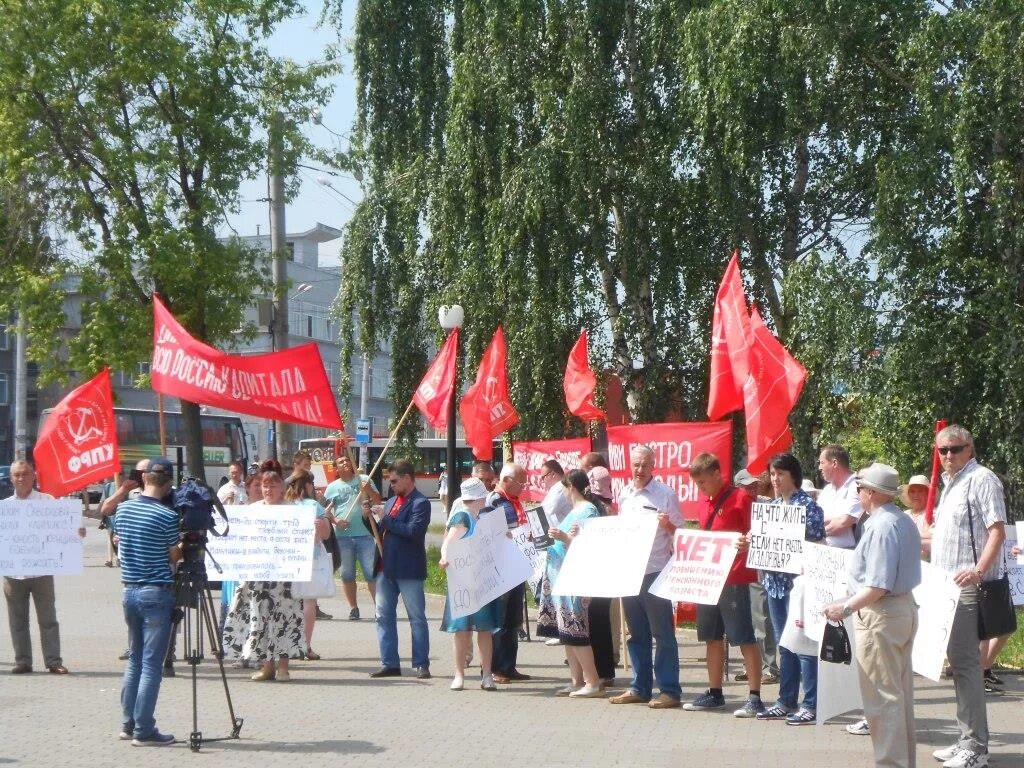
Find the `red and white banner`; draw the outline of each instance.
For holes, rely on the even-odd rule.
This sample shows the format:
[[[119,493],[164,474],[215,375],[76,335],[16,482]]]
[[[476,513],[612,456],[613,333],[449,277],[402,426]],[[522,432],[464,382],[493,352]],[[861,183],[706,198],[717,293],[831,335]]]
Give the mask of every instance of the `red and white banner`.
[[[236,412],[288,422],[341,430],[343,426],[332,389],[316,344],[310,343],[272,353],[246,356],[226,354],[191,337],[155,295],[154,298],[154,348],[151,370],[152,390],[191,402],[209,405]]]
[[[109,368],[104,368],[99,374],[70,393],[50,412],[41,428],[33,451],[40,490],[56,497],[68,495],[92,483],[111,478],[118,472],[120,460]]]
[[[676,529],[673,556],[650,587],[650,593],[674,602],[685,602],[709,605],[717,605],[737,554],[736,543],[740,537],[740,533],[724,532],[712,532],[688,529]]]
[[[646,445],[655,452],[654,477],[672,488],[676,491],[683,515],[688,519],[697,519],[698,505],[698,492],[688,473],[692,458],[703,452],[709,452],[717,456],[723,468],[731,468],[732,428],[731,422],[694,423],[676,422],[670,423],[616,426],[607,428],[609,468],[612,477],[613,495],[616,499],[621,489],[631,479],[630,452],[635,445]]]
[[[589,438],[573,438],[560,440],[513,442],[513,461],[525,469],[527,476],[527,486],[521,496],[525,501],[541,502],[546,494],[540,479],[543,463],[551,459],[558,460],[566,474],[570,469],[579,469],[583,455],[591,451],[591,443]]]

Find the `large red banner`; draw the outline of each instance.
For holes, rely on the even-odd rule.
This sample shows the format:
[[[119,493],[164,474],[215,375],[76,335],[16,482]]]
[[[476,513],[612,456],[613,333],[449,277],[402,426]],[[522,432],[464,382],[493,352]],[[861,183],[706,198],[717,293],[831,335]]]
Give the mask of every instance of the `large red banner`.
[[[732,427],[730,422],[696,423],[668,423],[617,426],[607,428],[609,468],[612,477],[613,495],[617,498],[622,487],[631,480],[630,451],[636,445],[646,445],[655,452],[654,477],[676,491],[682,512],[687,519],[697,519],[698,503],[698,492],[689,475],[689,467],[693,458],[703,452],[710,452],[718,457],[725,475],[731,474],[731,455]]]
[[[113,477],[119,469],[119,449],[113,407],[110,373],[105,367],[97,376],[72,391],[50,412],[41,428],[33,450],[39,486],[42,491],[57,497],[65,496],[92,483]]]
[[[224,353],[191,337],[155,295],[154,297],[154,347],[151,376],[153,390],[194,403],[205,404],[236,412],[288,422],[342,430],[343,426],[332,389],[316,344],[310,343],[267,354],[241,356]]]
[[[591,443],[589,438],[573,438],[560,440],[513,442],[513,461],[524,468],[527,474],[527,486],[521,495],[524,500],[538,502],[542,501],[546,493],[540,480],[543,462],[552,459],[558,460],[565,472],[579,468],[583,455],[591,451]]]

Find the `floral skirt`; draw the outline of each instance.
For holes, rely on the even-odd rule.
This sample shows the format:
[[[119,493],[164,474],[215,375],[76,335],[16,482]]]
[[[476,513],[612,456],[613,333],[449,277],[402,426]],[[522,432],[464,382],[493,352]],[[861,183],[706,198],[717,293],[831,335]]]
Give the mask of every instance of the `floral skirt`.
[[[303,629],[302,601],[291,596],[291,582],[244,582],[239,583],[234,593],[224,627],[223,638],[224,651],[227,657],[263,663],[281,658],[297,658],[306,651]]]
[[[590,646],[590,635],[589,616],[582,597],[568,596],[553,596],[551,592],[552,573],[545,573],[541,583],[540,610],[537,622],[537,634],[544,637],[559,638],[563,644],[573,646]]]

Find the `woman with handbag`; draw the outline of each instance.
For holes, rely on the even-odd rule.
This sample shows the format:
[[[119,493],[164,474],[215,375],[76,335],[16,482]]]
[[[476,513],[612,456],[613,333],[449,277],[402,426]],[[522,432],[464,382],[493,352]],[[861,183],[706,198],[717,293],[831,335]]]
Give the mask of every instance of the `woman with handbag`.
[[[313,475],[308,470],[296,469],[286,481],[285,501],[295,504],[315,507],[315,525],[313,571],[311,582],[293,583],[293,597],[302,599],[306,650],[303,657],[309,660],[320,660],[321,656],[314,651],[311,644],[317,614],[318,598],[332,597],[334,593],[333,567],[330,554],[323,543],[330,536],[330,525],[327,519],[326,511],[317,500]]]
[[[236,587],[224,630],[224,649],[226,654],[241,658],[243,662],[258,663],[261,668],[250,678],[255,681],[277,680],[283,682],[290,680],[288,659],[300,657],[304,649],[302,602],[292,596],[292,582],[242,582]],[[254,505],[285,505],[283,480],[278,471],[268,470],[261,473],[260,484],[261,498]]]

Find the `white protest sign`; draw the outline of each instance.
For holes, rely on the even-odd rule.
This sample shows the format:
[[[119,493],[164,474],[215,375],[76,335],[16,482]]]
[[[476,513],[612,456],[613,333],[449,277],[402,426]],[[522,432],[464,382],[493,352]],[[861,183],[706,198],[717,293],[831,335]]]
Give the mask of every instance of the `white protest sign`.
[[[804,541],[806,510],[800,506],[759,502],[753,504],[752,509],[750,544],[747,557],[747,567],[755,569],[783,572],[800,575],[803,563],[802,553]]]
[[[528,523],[511,530],[513,540],[530,563],[532,574],[529,580],[531,584],[536,584],[540,580],[544,573],[546,561],[546,551],[535,548],[534,543],[530,538],[531,527]]]
[[[712,605],[717,605],[737,553],[736,543],[740,537],[740,533],[724,532],[713,532],[689,529],[678,529],[675,534],[674,555],[651,586],[650,592],[667,600]]]
[[[312,574],[315,508],[307,505],[269,505],[256,504],[245,506],[224,506],[231,529],[226,537],[208,536],[206,567],[210,579],[240,581],[310,581]],[[222,572],[216,569],[211,557],[221,566]]]
[[[1010,544],[1010,535],[1012,532],[1014,542],[1024,540],[1024,522],[1018,521],[1014,523],[1014,528],[1012,531],[1004,526],[1006,533],[1006,543]],[[1024,565],[1024,552],[1016,556],[1016,565]],[[1007,554],[1007,562],[1010,563],[1013,559],[1012,555],[1008,547]]]
[[[552,590],[555,596],[615,597],[634,596],[639,594],[658,524],[658,517],[653,514],[632,514],[586,519],[568,550]]]
[[[918,628],[914,640],[912,654],[912,667],[914,672],[934,681],[940,681],[952,624],[960,593],[960,589],[953,580],[951,575],[927,562],[922,561],[921,566],[922,581],[913,591],[915,601],[918,605]]]
[[[849,595],[847,584],[847,575],[853,551],[805,541],[803,553],[804,557],[802,629],[805,635],[820,644],[826,622],[823,613],[824,607],[830,603],[844,601]]]
[[[816,725],[823,725],[829,720],[845,713],[864,709],[860,688],[858,666],[856,654],[856,640],[852,617],[843,621],[850,641],[852,659],[850,665],[819,661],[817,665],[817,694]]]
[[[0,575],[18,576],[71,575],[82,571],[82,542],[78,533],[82,512],[82,504],[79,500],[29,499],[7,499],[0,502]]]
[[[473,614],[482,607],[530,578],[533,568],[528,559],[508,535],[509,531],[505,517],[500,511],[480,516],[470,537],[449,542],[446,553],[448,565],[446,570],[451,617],[455,619]]]
[[[1022,523],[1016,523],[1015,527],[1005,526],[1004,555],[1012,600],[1015,606],[1024,605],[1024,564],[1020,564],[1022,555],[1015,557],[1012,553],[1012,549],[1020,539],[1017,534]]]

